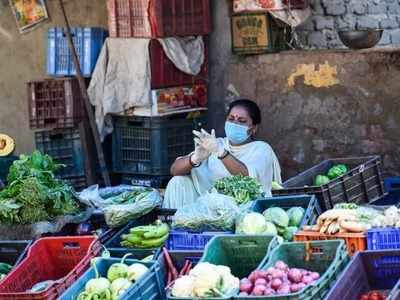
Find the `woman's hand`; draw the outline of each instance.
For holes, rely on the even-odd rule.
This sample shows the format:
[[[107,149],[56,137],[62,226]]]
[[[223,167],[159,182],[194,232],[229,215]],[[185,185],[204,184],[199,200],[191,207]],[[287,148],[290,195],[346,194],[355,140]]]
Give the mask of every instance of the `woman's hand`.
[[[200,141],[196,138],[194,139],[195,143],[195,150],[191,156],[191,160],[193,164],[198,165],[204,161],[208,159],[211,154],[210,152],[200,145]]]
[[[218,157],[221,157],[225,152],[225,150],[223,144],[219,142],[215,135],[215,130],[213,129],[210,134],[202,128],[201,132],[197,131],[193,131],[193,134],[198,138],[195,138],[196,145],[198,143],[201,147],[210,153],[214,154]]]

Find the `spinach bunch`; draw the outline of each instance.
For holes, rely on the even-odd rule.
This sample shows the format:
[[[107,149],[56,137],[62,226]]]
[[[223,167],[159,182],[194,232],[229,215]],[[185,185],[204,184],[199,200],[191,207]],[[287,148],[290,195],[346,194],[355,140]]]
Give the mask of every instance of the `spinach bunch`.
[[[218,180],[214,183],[214,188],[220,193],[229,196],[233,197],[239,205],[248,203],[248,202],[256,199],[261,196],[261,185],[253,178],[248,176],[236,175],[237,176],[226,177],[222,179]]]
[[[55,163],[49,155],[42,155],[38,150],[29,155],[21,155],[18,161],[17,159],[10,168],[7,179],[9,184],[0,193],[0,223],[11,224],[31,224],[37,222],[49,220],[57,216],[76,213],[79,209],[77,204],[73,197],[73,189],[62,181],[57,179],[53,173],[63,166]]]

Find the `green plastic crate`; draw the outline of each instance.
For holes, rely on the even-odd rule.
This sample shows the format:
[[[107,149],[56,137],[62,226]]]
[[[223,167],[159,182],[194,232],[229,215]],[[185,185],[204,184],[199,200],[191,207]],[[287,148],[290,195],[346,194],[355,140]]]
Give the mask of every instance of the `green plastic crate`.
[[[208,262],[217,265],[221,265],[228,266],[231,270],[232,274],[238,278],[242,278],[249,275],[254,270],[262,266],[265,260],[265,258],[272,250],[278,246],[278,241],[275,236],[263,235],[224,235],[213,237],[206,246],[204,253],[199,263],[204,262]],[[211,298],[206,298],[209,300],[218,300],[231,299],[233,295],[229,295],[225,297]],[[190,298],[181,298],[173,297],[168,294],[167,297],[168,300],[181,300],[192,299]]]
[[[299,292],[286,295],[280,295],[264,297],[262,296],[236,296],[232,298],[235,300],[247,300],[251,299],[264,300],[292,300],[309,299],[316,300],[323,299],[334,284],[336,280],[349,261],[345,244],[343,240],[332,240],[328,241],[297,242],[289,243],[284,243],[272,251],[266,262],[261,269],[266,269],[272,266],[279,260],[283,261],[292,268],[301,268],[313,271],[318,272],[322,275],[315,285],[307,287]]]
[[[231,270],[232,274],[238,278],[242,278],[247,276],[264,262],[265,258],[274,248],[278,246],[278,241],[275,236],[265,235],[224,235],[212,238],[206,247],[200,262],[208,262],[217,265],[221,265],[228,266]]]

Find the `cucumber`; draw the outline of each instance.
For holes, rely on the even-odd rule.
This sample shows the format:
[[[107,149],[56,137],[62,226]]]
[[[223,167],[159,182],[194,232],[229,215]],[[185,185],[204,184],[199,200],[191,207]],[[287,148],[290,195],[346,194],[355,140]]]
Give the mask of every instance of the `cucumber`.
[[[147,239],[156,238],[160,238],[164,236],[169,233],[169,228],[167,224],[163,223],[162,224],[158,226],[157,225],[155,229],[144,233],[144,238]]]

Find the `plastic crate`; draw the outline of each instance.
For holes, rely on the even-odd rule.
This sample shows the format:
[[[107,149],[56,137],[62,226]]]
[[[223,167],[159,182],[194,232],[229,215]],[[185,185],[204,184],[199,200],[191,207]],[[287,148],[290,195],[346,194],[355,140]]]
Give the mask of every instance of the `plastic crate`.
[[[205,60],[203,64],[202,68],[199,74],[195,76],[187,74],[179,70],[167,56],[164,51],[162,46],[158,40],[151,40],[150,44],[151,76],[151,87],[154,89],[158,89],[168,87],[180,86],[184,86],[196,84],[205,84],[208,79],[208,39],[204,39],[205,51]]]
[[[275,197],[257,200],[253,204],[251,210],[259,213],[263,213],[267,209],[273,207],[279,207],[285,210],[287,210],[293,207],[301,207],[305,209],[305,212],[300,224],[299,228],[301,228],[305,225],[312,225],[316,223],[317,219],[321,212],[318,202],[314,195],[299,195],[297,196],[289,196]]]
[[[373,250],[396,249],[400,249],[400,228],[377,228],[375,229],[371,229],[367,231],[367,250]]]
[[[32,242],[33,241],[0,241],[0,263],[6,263],[15,267],[16,266],[24,259],[27,252]]]
[[[306,241],[329,240],[333,240],[342,239],[345,241],[347,249],[349,256],[353,256],[356,252],[363,251],[367,249],[367,243],[366,234],[362,233],[343,233],[331,235],[326,234],[322,234],[318,232],[306,231],[300,231],[295,234],[294,239],[296,241]]]
[[[277,238],[273,236],[263,235],[229,235],[221,236],[222,235],[213,237],[206,247],[200,262],[208,262],[217,265],[221,265],[228,266],[235,277],[242,278],[248,276],[251,272],[261,266],[265,263],[265,259],[278,244]]]
[[[276,263],[280,259],[292,267],[300,268],[318,272],[322,275],[315,285],[308,286],[299,292],[281,296],[277,295],[272,297],[238,296],[232,298],[237,300],[248,299],[267,300],[272,298],[275,300],[292,300],[303,299],[322,300],[332,286],[339,275],[345,267],[349,259],[347,255],[343,241],[323,241],[299,243],[285,243],[274,249],[270,255],[267,263],[262,266],[262,269],[266,269]]]
[[[167,248],[170,250],[204,250],[207,244],[214,236],[220,235],[224,235],[231,234],[228,232],[204,232],[200,233],[187,231],[171,230],[169,238],[167,242]]]
[[[81,70],[83,76],[90,77],[96,65],[97,60],[103,45],[104,41],[107,36],[107,32],[104,28],[88,27],[75,27],[70,29],[73,41],[77,54]],[[67,76],[76,75],[75,67],[73,62],[72,53],[70,50],[66,34],[66,29],[62,27],[50,27],[48,31],[47,60],[47,74],[54,76]]]
[[[113,171],[120,173],[167,176],[170,176],[170,167],[177,157],[186,155],[194,149],[193,135],[192,131],[202,126],[202,118],[186,119],[187,114],[177,114],[166,117],[140,117],[114,116],[113,146]]]
[[[39,81],[32,81],[27,83],[27,92],[29,109],[30,127],[32,129],[47,129],[72,127],[84,118],[85,112],[78,82],[76,78],[60,78],[58,79],[47,79]]]
[[[299,194],[314,194],[318,199],[320,205],[323,211],[330,209],[336,204],[341,202],[366,203],[373,201],[384,195],[384,191],[383,180],[381,176],[381,161],[379,156],[370,156],[368,157],[344,158],[332,159],[326,160],[310,169],[284,182],[283,185],[284,189],[273,191],[273,195],[277,196]],[[326,184],[319,187],[313,186],[315,177],[320,174],[326,174],[331,167],[338,164],[344,164],[349,167],[350,171]]]
[[[107,0],[108,16],[108,20],[110,35],[112,37],[128,38],[133,37],[156,38],[178,36],[205,35],[209,34],[211,30],[210,21],[210,5],[209,0],[169,0],[163,1],[141,0]]]
[[[133,284],[130,288],[125,291],[126,292],[117,298],[120,300],[136,299],[157,300],[161,300],[165,299],[164,284],[162,278],[162,272],[158,262],[147,262],[147,263],[132,259],[126,259],[125,262],[128,266],[134,263],[141,263],[149,268],[149,272]],[[95,268],[91,267],[58,299],[61,300],[66,300],[77,299],[78,295],[85,289],[85,284],[91,279],[96,278]],[[115,263],[119,263],[121,259],[109,258],[101,258],[96,261],[96,266],[100,276],[105,277],[107,276],[107,272],[111,265]]]
[[[10,156],[8,157],[0,157],[0,181],[2,181],[5,183],[6,183],[8,174],[9,173],[9,169],[13,162],[19,158],[16,156]]]
[[[382,251],[367,251],[358,253],[351,261],[340,276],[328,295],[324,300],[335,300],[339,299],[354,300],[359,300],[361,295],[372,290],[390,290],[394,288],[400,277],[400,250],[384,250]],[[394,300],[399,299],[398,297],[390,297],[389,299]]]
[[[203,251],[188,251],[174,250],[172,251],[168,251],[174,265],[178,271],[179,272],[183,267],[186,260],[188,260],[192,262],[192,267],[194,267],[200,260],[203,254]],[[163,279],[166,287],[167,279],[167,269],[168,269],[164,254],[161,251],[159,256],[157,260],[161,267],[161,269],[163,273]]]
[[[43,153],[50,155],[56,163],[65,165],[66,166],[57,171],[56,175],[62,178],[70,179],[72,183],[72,179],[80,179],[85,176],[85,169],[81,138],[82,136],[80,128],[65,128],[63,129],[57,129],[46,131],[35,132],[35,144],[37,149]]]
[[[80,277],[89,266],[91,259],[99,253],[101,245],[97,239],[91,236],[84,237],[53,237],[38,239],[29,249],[26,257],[4,280],[0,282],[0,299],[5,300],[56,300],[65,291],[68,286]],[[54,283],[50,285],[46,290],[38,293],[32,293],[26,292],[34,285],[45,280],[54,280]]]

